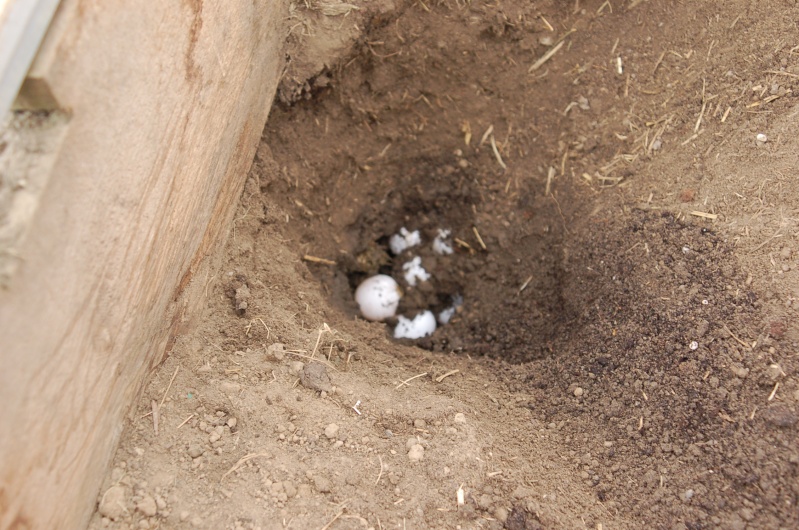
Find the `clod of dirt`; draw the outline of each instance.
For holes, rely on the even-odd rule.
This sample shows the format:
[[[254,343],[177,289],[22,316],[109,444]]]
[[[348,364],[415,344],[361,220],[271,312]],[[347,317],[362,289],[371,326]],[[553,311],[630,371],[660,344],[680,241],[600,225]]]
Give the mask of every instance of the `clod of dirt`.
[[[424,447],[419,444],[415,444],[411,446],[411,447],[408,453],[408,457],[410,461],[414,462],[422,460],[424,453]]]
[[[200,457],[203,453],[203,449],[200,445],[196,444],[191,444],[193,445],[190,445],[187,452],[188,452],[189,456],[193,459]]]
[[[795,426],[799,421],[799,416],[792,410],[788,406],[780,404],[769,408],[763,412],[763,416],[768,423],[777,427],[784,428],[789,428]]]
[[[154,517],[157,513],[157,506],[156,502],[154,498],[150,496],[146,496],[136,504],[136,510],[140,512],[144,515],[148,517]]]
[[[339,427],[336,423],[331,423],[325,428],[324,433],[327,438],[331,440],[336,439],[339,431]]]
[[[249,302],[251,297],[251,293],[249,287],[244,285],[236,289],[235,294],[235,304],[236,310],[239,315],[243,315],[246,311],[249,306]]]
[[[115,521],[123,517],[128,511],[125,504],[126,492],[124,486],[112,486],[104,494],[98,506],[98,510],[101,515]]]
[[[305,366],[300,374],[301,384],[307,388],[317,391],[332,392],[332,385],[325,366],[317,363],[312,363]]]
[[[332,491],[332,482],[327,478],[323,476],[315,476],[313,480],[314,481],[314,485],[316,489],[319,493],[328,493]]]
[[[274,343],[268,347],[266,351],[267,357],[273,360],[278,361],[282,361],[285,357],[285,348],[284,344],[280,343]]]

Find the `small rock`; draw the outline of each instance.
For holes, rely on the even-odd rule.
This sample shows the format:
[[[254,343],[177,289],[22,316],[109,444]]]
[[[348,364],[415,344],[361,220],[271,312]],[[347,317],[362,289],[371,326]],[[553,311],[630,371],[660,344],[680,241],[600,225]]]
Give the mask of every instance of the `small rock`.
[[[799,422],[799,417],[787,406],[780,404],[768,408],[763,413],[764,419],[770,424],[777,427],[786,428],[792,427]]]
[[[410,449],[408,453],[408,457],[410,461],[414,462],[419,461],[423,458],[424,452],[424,447],[419,444],[414,444]]]
[[[288,481],[284,481],[283,484],[283,489],[285,492],[288,498],[292,498],[296,496],[297,494],[297,489],[292,482]]]
[[[318,363],[312,363],[305,366],[300,374],[301,384],[307,388],[318,391],[332,392],[332,387],[326,366]]]
[[[454,418],[454,422],[457,424],[465,424],[466,422],[466,418],[464,414],[459,412],[455,414]]]
[[[331,423],[325,428],[324,433],[327,438],[331,440],[337,438],[340,429],[338,425],[334,423]]]
[[[731,368],[732,371],[736,376],[737,377],[742,379],[746,378],[750,370],[746,368],[739,365],[733,365]]]
[[[414,427],[417,429],[426,429],[427,426],[425,420],[421,419],[415,419],[414,422]]]
[[[219,387],[220,391],[226,394],[231,395],[237,394],[241,389],[241,385],[237,383],[230,381],[223,381]]]
[[[234,417],[232,417],[228,419],[226,423],[231,430],[235,429],[237,425],[237,419]]]
[[[414,445],[419,444],[419,439],[416,437],[411,437],[406,440],[406,451],[409,451]]]
[[[766,371],[767,377],[773,382],[779,379],[780,377],[786,375],[780,365],[776,364],[770,364]]]
[[[297,487],[297,497],[302,497],[306,498],[310,497],[312,493],[310,484],[303,484],[305,483],[301,484]]]
[[[167,509],[167,504],[165,500],[160,496],[156,496],[155,499],[156,504],[159,512]]]
[[[249,301],[251,297],[251,293],[249,287],[244,285],[236,289],[235,294],[235,298],[236,310],[239,315],[243,315],[249,307]]]
[[[280,343],[275,343],[267,347],[266,353],[268,358],[278,361],[282,361],[285,357],[285,348],[284,344]]]
[[[305,366],[303,362],[299,361],[292,361],[289,365],[289,372],[293,375],[299,375],[303,370],[304,366]]]
[[[98,507],[98,512],[103,516],[115,521],[123,517],[127,512],[125,504],[126,492],[122,486],[113,486],[106,491],[101,500]]]
[[[693,497],[695,493],[693,489],[689,489],[685,491],[680,495],[682,501],[686,503],[690,501]]]
[[[150,496],[146,496],[136,504],[136,510],[140,512],[144,515],[148,517],[154,517],[157,513],[157,506],[156,502],[154,498]]]
[[[198,444],[193,444],[189,446],[188,451],[189,456],[193,459],[198,457],[202,455],[203,453],[203,448]]]
[[[321,476],[315,476],[313,480],[314,486],[319,493],[327,493],[331,492],[332,488],[332,482],[328,478]]]
[[[500,521],[501,523],[505,523],[508,518],[508,510],[503,507],[497,507],[494,511],[494,515],[496,519]]]
[[[209,436],[209,442],[213,444],[214,443],[218,441],[221,437],[219,433],[215,430],[213,430]]]
[[[768,140],[768,136],[762,133],[760,133],[756,135],[756,142],[758,145],[762,145],[766,143]]]
[[[575,397],[579,397],[583,396],[584,392],[584,390],[580,387],[576,387],[573,392]]]

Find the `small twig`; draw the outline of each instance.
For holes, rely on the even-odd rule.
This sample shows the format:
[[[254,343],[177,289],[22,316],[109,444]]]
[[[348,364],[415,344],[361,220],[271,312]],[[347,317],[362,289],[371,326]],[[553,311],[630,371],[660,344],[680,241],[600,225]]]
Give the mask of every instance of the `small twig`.
[[[725,330],[729,333],[732,338],[747,349],[751,349],[750,345],[749,345],[737,337],[729,328],[726,324],[723,324]]]
[[[344,511],[342,510],[330,521],[323,527],[322,526],[321,530],[327,530],[337,519],[343,515]]]
[[[446,377],[459,373],[460,370],[456,369],[448,372],[440,376],[435,379],[436,382],[441,383]]]
[[[184,425],[190,421],[195,415],[193,412],[192,414],[185,419],[177,428],[178,429],[179,429]]]
[[[268,457],[270,453],[252,453],[244,456],[230,469],[220,478],[220,483],[230,474],[238,469],[246,462],[254,458],[261,457]]]
[[[717,214],[713,214],[699,211],[691,211],[690,214],[694,216],[700,217],[708,219],[713,220],[717,219]]]
[[[302,259],[305,261],[326,265],[335,266],[337,262],[328,259],[316,257],[311,255],[304,255]]]
[[[316,358],[297,352],[289,350],[284,350],[284,352],[293,355],[313,361],[319,362],[337,371],[339,370],[331,363],[325,360],[320,358]]]
[[[767,401],[772,401],[775,397],[780,385],[780,382],[776,382],[774,388],[769,396]]]
[[[164,393],[159,405],[159,409],[161,405],[162,406],[174,381],[179,369],[179,365],[178,365],[171,379],[165,392]]]
[[[473,226],[473,231],[479,243],[483,249],[483,250],[487,250],[486,244],[484,242],[475,226]]]
[[[152,413],[154,430],[154,434],[157,436],[159,433],[159,405],[155,400],[151,400]]]
[[[519,289],[517,293],[517,295],[522,293],[521,292],[525,290],[534,277],[535,276],[531,276],[527,278]]]
[[[492,147],[493,152],[498,162],[503,169],[503,170],[507,170],[507,166],[504,162],[501,156],[497,147],[494,135],[492,134],[490,138],[490,142]]]
[[[404,385],[406,385],[407,386],[409,382],[420,377],[422,377],[428,375],[428,372],[424,372],[426,373],[419,374],[408,379],[402,382],[394,388],[398,389]]]
[[[565,41],[562,40],[554,46],[532,65],[528,68],[528,73],[532,73],[541,67],[559,51],[563,45]]]
[[[380,470],[377,478],[375,482],[375,485],[378,485],[383,473],[383,466],[382,459],[380,455],[378,455],[378,457],[380,465]]]

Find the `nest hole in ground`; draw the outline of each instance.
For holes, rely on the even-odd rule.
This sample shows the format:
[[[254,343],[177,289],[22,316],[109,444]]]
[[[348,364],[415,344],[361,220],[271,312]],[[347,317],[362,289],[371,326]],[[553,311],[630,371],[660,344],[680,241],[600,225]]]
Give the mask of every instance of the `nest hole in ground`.
[[[292,242],[302,254],[336,261],[335,266],[308,262],[334,307],[355,317],[354,289],[367,276],[385,272],[399,281],[404,292],[398,313],[410,316],[428,308],[439,314],[461,297],[463,302],[450,322],[416,344],[433,351],[462,352],[520,360],[538,357],[573,318],[573,310],[563,297],[561,240],[566,227],[560,203],[571,202],[571,187],[558,168],[559,112],[550,120],[539,105],[559,106],[562,95],[533,76],[519,78],[495,69],[529,32],[505,26],[471,24],[438,10],[426,18],[398,16],[390,20],[372,21],[371,28],[352,54],[308,83],[308,90],[290,102],[284,100],[273,109],[256,166],[262,192],[271,198],[296,236]],[[422,244],[394,257],[388,239],[403,228],[421,233]],[[402,278],[402,265],[417,255],[432,279],[411,287]],[[441,230],[449,231],[453,255],[437,255],[430,246]],[[404,50],[386,58],[377,48]],[[539,44],[527,55],[546,48]]]

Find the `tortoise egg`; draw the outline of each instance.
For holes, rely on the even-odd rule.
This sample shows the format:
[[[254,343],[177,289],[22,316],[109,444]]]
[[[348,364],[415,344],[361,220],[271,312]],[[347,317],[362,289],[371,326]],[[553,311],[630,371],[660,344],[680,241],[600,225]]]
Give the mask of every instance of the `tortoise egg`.
[[[364,318],[373,321],[381,321],[394,316],[396,312],[399,302],[401,296],[401,292],[396,281],[392,277],[385,275],[375,275],[364,280],[357,288],[355,294],[355,299]]]

